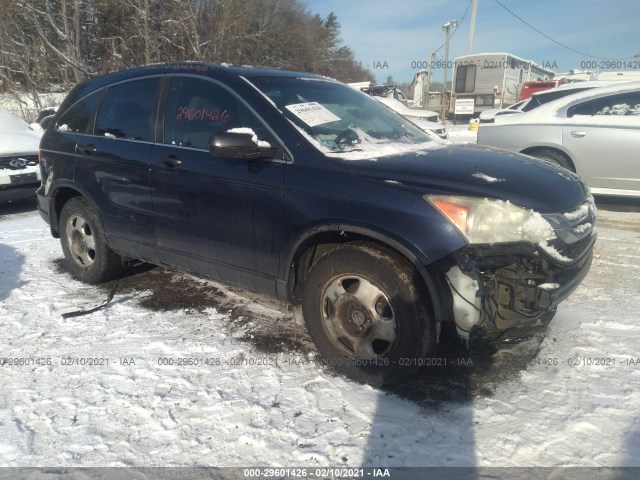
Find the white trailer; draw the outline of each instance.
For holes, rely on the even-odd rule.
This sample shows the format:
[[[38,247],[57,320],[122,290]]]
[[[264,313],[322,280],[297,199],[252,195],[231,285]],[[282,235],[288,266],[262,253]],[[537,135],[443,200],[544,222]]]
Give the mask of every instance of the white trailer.
[[[456,99],[474,100],[474,116],[485,110],[496,108],[506,108],[518,101],[519,87],[523,82],[539,80],[548,80],[554,77],[554,72],[541,66],[530,60],[526,60],[508,53],[483,53],[463,56],[456,58],[453,65],[454,70],[450,108],[450,113],[454,113]]]

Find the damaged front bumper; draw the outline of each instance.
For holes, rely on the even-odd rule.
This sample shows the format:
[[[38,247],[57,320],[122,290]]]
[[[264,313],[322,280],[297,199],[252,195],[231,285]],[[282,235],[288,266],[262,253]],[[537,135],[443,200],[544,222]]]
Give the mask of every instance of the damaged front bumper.
[[[445,320],[454,322],[459,336],[467,341],[477,338],[496,338],[508,330],[533,327],[544,324],[552,317],[558,304],[568,297],[581,283],[590,269],[594,246],[597,236],[595,207],[586,208],[582,207],[572,212],[543,216],[554,228],[557,238],[552,241],[535,245],[524,243],[514,244],[470,245],[435,265],[449,304],[445,306]]]

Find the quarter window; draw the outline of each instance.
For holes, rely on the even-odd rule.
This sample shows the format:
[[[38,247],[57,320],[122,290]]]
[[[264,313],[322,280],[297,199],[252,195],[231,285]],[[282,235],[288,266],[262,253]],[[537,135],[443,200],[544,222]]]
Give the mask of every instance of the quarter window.
[[[134,81],[121,84],[109,88],[102,101],[97,115],[95,131],[96,135],[134,140],[149,141],[153,139],[152,128],[152,116],[159,79],[153,78]]]
[[[164,143],[203,149],[208,149],[209,141],[214,134],[232,131],[254,134],[254,141],[265,147],[267,141],[271,146],[275,145],[263,124],[257,119],[239,99],[226,89],[209,81],[190,78],[173,78],[171,82],[168,95],[165,118]]]
[[[95,115],[95,111],[104,90],[100,90],[89,95],[78,102],[61,115],[55,128],[59,131],[77,133],[91,133],[93,129],[93,124]]]

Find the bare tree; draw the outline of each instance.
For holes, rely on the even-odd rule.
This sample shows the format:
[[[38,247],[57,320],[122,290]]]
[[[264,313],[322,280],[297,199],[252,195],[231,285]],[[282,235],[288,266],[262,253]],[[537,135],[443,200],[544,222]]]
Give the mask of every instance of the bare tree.
[[[331,13],[325,18],[311,14],[299,0],[18,0],[0,0],[0,91],[39,92],[62,85],[66,88],[96,74],[149,63],[193,60],[264,66],[314,72],[347,81],[374,79],[372,75],[355,62],[353,52],[340,40],[340,24],[335,14]]]

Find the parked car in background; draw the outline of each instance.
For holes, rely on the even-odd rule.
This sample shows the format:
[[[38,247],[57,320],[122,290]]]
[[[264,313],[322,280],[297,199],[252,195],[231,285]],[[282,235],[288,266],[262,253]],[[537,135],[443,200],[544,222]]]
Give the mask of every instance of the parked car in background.
[[[336,81],[309,74],[268,69],[185,63],[149,66],[98,77],[73,88],[41,141],[42,184],[38,191],[39,212],[59,239],[69,271],[77,278],[93,284],[117,277],[131,258],[168,266],[268,294],[302,307],[307,330],[329,365],[357,381],[380,385],[406,377],[432,355],[443,329],[449,327],[467,342],[549,322],[557,307],[580,283],[590,268],[596,233],[593,201],[583,180],[550,163],[480,147],[444,145],[381,103]]]
[[[447,140],[449,136],[444,124],[440,123],[440,119],[437,113],[429,110],[417,109],[410,108],[400,101],[392,97],[374,95],[373,98],[390,108],[415,124],[421,129],[438,137],[443,140]]]
[[[480,113],[480,123],[494,123],[498,117],[502,118],[505,115],[517,114],[530,111],[542,105],[560,98],[594,88],[616,84],[621,82],[609,81],[590,81],[584,82],[568,83],[555,88],[538,92],[533,94],[527,99],[517,103],[506,109],[493,109],[484,111]]]
[[[640,196],[640,82],[625,82],[572,94],[548,103],[528,112],[501,118],[500,123],[483,125],[478,131],[478,143],[528,155],[552,161],[580,175],[590,186],[594,194],[607,195]]]
[[[35,131],[25,122],[4,109],[0,108],[0,202],[15,201],[30,198],[35,199],[35,193],[40,184],[40,171],[38,167],[38,148],[42,133]]]

